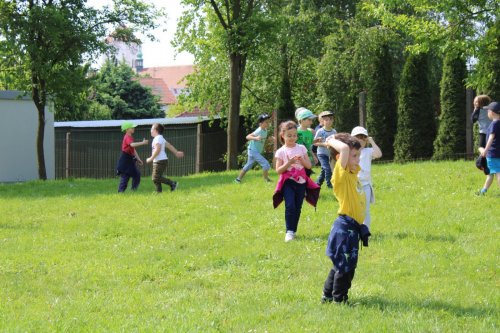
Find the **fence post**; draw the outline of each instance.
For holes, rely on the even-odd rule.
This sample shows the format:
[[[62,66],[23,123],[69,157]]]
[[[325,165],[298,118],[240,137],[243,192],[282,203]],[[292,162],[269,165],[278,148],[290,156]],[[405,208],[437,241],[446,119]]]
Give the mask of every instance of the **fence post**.
[[[466,92],[466,106],[465,110],[466,114],[466,154],[467,158],[469,158],[473,156],[473,128],[470,116],[472,112],[474,91],[471,89],[467,89]]]
[[[359,125],[366,128],[366,92],[363,91],[359,93]]]
[[[198,123],[197,128],[196,150],[195,172],[196,173],[200,173],[201,171],[202,147],[202,123]]]
[[[69,177],[70,171],[70,137],[71,133],[68,131],[66,134],[66,149],[65,174],[66,179],[70,178]]]

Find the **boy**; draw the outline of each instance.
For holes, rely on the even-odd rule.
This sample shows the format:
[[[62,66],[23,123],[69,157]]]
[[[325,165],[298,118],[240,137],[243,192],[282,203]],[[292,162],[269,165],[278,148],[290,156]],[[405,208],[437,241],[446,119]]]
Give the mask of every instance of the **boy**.
[[[150,132],[153,138],[152,145],[152,155],[145,161],[149,163],[153,162],[152,179],[155,185],[157,194],[162,192],[162,183],[170,186],[171,191],[176,190],[178,183],[162,176],[167,166],[168,159],[165,148],[169,150],[178,158],[184,157],[184,153],[182,151],[178,151],[175,147],[165,140],[163,136],[164,126],[158,123],[152,125]]]
[[[313,154],[312,149],[314,138],[314,133],[311,127],[313,120],[317,117],[310,110],[303,108],[296,116],[300,127],[297,128],[297,135],[298,137],[296,143],[300,144],[305,146],[307,150],[307,154],[313,166],[317,164],[318,160],[314,153]],[[306,173],[308,177],[311,175],[312,171],[311,169],[306,169]]]
[[[331,111],[324,111],[320,113],[319,117],[324,126],[316,132],[314,140],[314,144],[318,147],[317,152],[317,157],[320,163],[321,167],[321,171],[316,183],[321,187],[326,178],[326,181],[327,186],[330,190],[332,187],[331,179],[332,175],[330,161],[330,152],[326,143],[326,138],[337,133],[333,127],[334,113]]]
[[[121,149],[122,153],[117,164],[117,175],[122,176],[119,185],[118,192],[124,192],[127,188],[129,179],[132,177],[132,185],[131,189],[134,191],[137,190],[140,183],[140,171],[137,166],[137,164],[144,165],[135,148],[144,145],[148,144],[148,140],[145,139],[141,142],[134,142],[133,133],[134,135],[136,125],[129,121],[125,121],[121,126],[122,133],[125,132],[122,142]]]
[[[338,217],[335,221],[330,232],[326,253],[334,263],[324,284],[322,302],[327,303],[334,301],[338,303],[347,303],[348,294],[357,264],[358,256],[359,239],[363,239],[363,244],[367,247],[369,234],[368,228],[363,223],[365,215],[365,196],[357,177],[359,171],[360,151],[361,145],[357,139],[346,133],[341,133],[328,138],[326,145],[334,150],[332,154],[337,157],[333,178],[334,192],[339,204]]]
[[[494,174],[496,174],[499,187],[500,187],[500,102],[492,102],[486,107],[488,111],[488,116],[492,121],[487,130],[487,140],[485,148],[479,148],[481,156],[486,158],[487,165],[489,169],[490,173],[483,187],[479,192],[480,195],[484,195],[487,191],[493,182]]]
[[[267,114],[263,114],[258,117],[258,122],[259,126],[254,132],[247,135],[246,138],[249,142],[248,149],[248,158],[247,162],[244,166],[239,175],[235,180],[236,183],[241,183],[241,181],[245,175],[253,166],[256,162],[260,164],[263,170],[263,177],[266,182],[271,182],[268,176],[270,165],[268,161],[262,156],[262,152],[267,138],[267,130],[270,125],[270,119],[271,117]]]

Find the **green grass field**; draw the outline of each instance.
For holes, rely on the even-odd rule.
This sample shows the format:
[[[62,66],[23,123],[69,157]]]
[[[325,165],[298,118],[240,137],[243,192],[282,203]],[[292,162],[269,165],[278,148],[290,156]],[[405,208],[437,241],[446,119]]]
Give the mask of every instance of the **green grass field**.
[[[205,174],[176,178],[180,185],[176,192],[154,195],[151,179],[143,178],[139,191],[116,194],[118,179],[53,181],[0,185],[0,331],[13,332],[78,331],[265,332],[499,332],[499,215],[500,191],[495,182],[485,198],[473,195],[484,183],[484,177],[471,161],[431,163],[381,164],[373,166],[376,202],[372,207],[372,237],[368,248],[362,248],[350,295],[351,307],[320,303],[322,287],[332,263],[324,254],[327,237],[338,207],[333,194],[324,188],[316,211],[304,202],[297,241],[284,243],[284,205],[273,211],[271,199],[275,184],[264,184],[259,171],[251,171],[240,185],[232,182],[238,172]]]

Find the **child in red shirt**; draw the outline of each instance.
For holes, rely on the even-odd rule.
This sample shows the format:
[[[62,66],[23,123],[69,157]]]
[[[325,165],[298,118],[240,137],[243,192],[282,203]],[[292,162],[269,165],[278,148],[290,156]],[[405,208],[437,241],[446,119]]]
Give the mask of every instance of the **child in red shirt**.
[[[132,185],[131,190],[136,191],[140,183],[140,171],[136,164],[143,165],[143,163],[136,151],[135,147],[137,147],[148,144],[148,140],[144,140],[141,142],[134,142],[133,134],[134,134],[136,125],[127,121],[122,124],[121,128],[125,133],[122,143],[121,149],[122,153],[118,162],[117,169],[117,174],[121,176],[118,192],[124,192],[127,188],[129,179],[132,177]]]

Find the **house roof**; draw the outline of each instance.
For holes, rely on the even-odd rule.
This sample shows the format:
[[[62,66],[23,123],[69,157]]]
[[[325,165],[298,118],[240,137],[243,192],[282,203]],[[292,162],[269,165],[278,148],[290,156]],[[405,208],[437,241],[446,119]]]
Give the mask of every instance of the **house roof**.
[[[171,66],[155,67],[145,68],[139,72],[142,74],[149,74],[153,78],[161,78],[166,84],[169,88],[174,89],[182,89],[187,87],[187,83],[184,79],[186,76],[194,72],[194,65],[182,65],[180,66]]]
[[[160,103],[166,105],[176,104],[176,98],[170,90],[168,86],[163,79],[159,78],[145,77],[139,77],[139,81],[141,85],[151,87],[153,94],[160,97]]]
[[[185,111],[176,116],[176,118],[180,118],[197,117],[209,117],[210,115],[210,113],[208,109],[201,110],[199,107],[195,107],[192,111]]]

